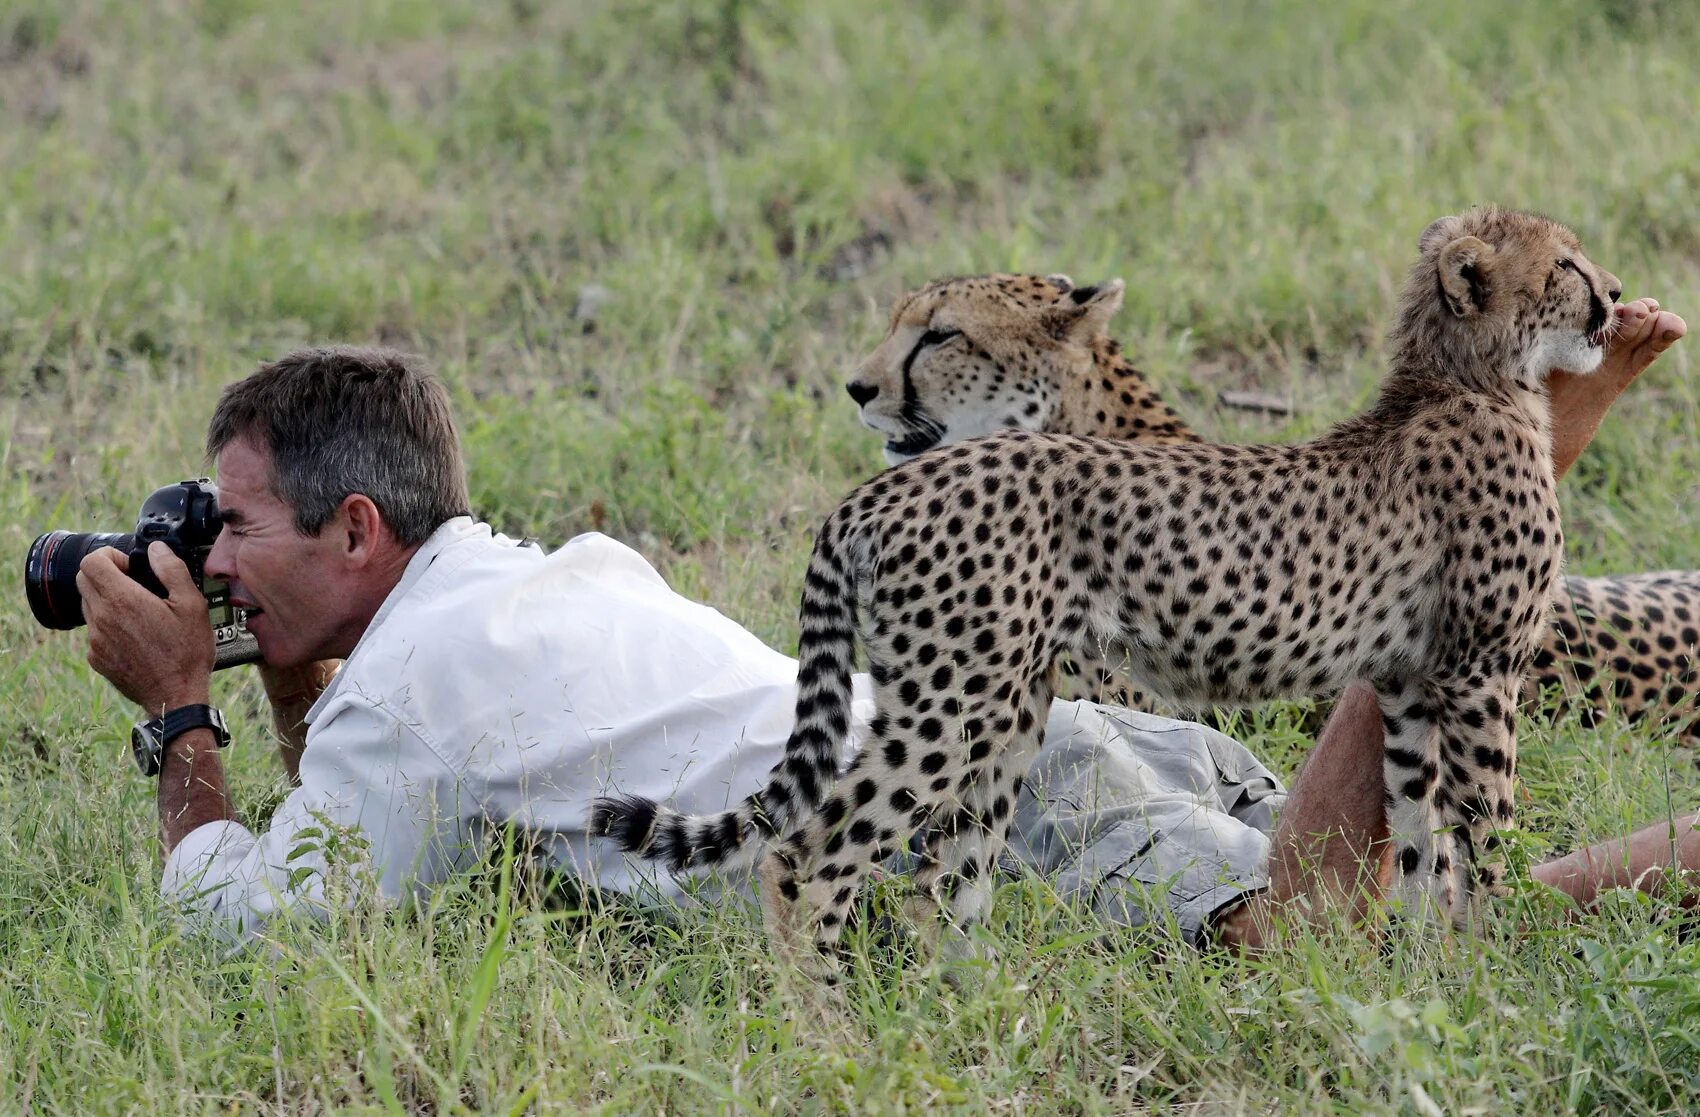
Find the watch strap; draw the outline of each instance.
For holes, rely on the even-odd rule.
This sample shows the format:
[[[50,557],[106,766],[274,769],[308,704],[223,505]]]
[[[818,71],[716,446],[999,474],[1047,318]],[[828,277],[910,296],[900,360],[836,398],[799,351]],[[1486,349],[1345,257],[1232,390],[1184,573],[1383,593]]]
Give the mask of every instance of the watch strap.
[[[198,728],[212,728],[218,748],[226,747],[231,740],[221,712],[216,707],[200,704],[176,708],[161,716],[137,723],[132,728],[131,741],[134,758],[144,776],[157,777],[161,770],[165,749],[169,742],[182,734]]]
[[[221,711],[216,707],[204,704],[194,704],[175,708],[166,712],[160,720],[161,726],[159,738],[162,746],[168,746],[176,738],[184,733],[200,728],[212,728],[218,748],[229,746],[230,736]]]

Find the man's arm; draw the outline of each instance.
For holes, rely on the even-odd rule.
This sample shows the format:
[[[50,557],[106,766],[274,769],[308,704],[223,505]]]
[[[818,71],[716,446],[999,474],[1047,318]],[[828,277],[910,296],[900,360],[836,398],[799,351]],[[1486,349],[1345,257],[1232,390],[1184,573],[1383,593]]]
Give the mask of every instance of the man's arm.
[[[169,594],[161,600],[129,577],[126,555],[105,547],[89,554],[80,565],[77,583],[89,628],[89,664],[152,718],[181,706],[209,703],[213,642],[204,599],[185,566],[164,543],[150,546],[149,563]],[[207,823],[235,818],[212,731],[199,728],[180,735],[166,747],[159,779],[159,812],[163,841],[168,854],[191,831]]]
[[[89,625],[89,663],[152,718],[179,706],[209,703],[212,647],[204,600],[183,564],[162,544],[155,544],[149,561],[170,594],[162,601],[128,577],[126,556],[113,549],[101,549],[86,557],[77,579]],[[188,832],[208,822],[235,818],[212,731],[203,729],[187,732],[170,743],[161,762],[159,808],[164,846],[168,855]],[[306,736],[305,715],[336,673],[341,661],[325,660],[282,671],[261,665],[260,672],[272,709],[282,764],[292,784],[299,785],[299,763]]]
[[[314,747],[301,759],[301,785],[281,804],[265,830],[257,834],[232,821],[217,820],[188,832],[165,862],[161,892],[179,901],[197,925],[236,940],[253,936],[280,914],[294,911],[322,917],[329,905],[378,896],[392,902],[416,895],[466,864],[476,853],[476,834],[461,823],[474,806],[467,799],[458,773],[418,732],[378,704],[351,697],[336,702],[314,726]],[[351,887],[327,890],[327,881],[341,877]]]
[[[301,786],[282,804],[266,832],[256,835],[236,822],[212,731],[193,729],[170,742],[161,761],[159,809],[166,859],[161,889],[236,937],[252,934],[284,909],[324,910],[325,880],[339,862],[332,852],[341,842],[350,859],[370,867],[374,884],[385,898],[395,900],[457,868],[466,851],[462,829],[462,787],[457,773],[418,732],[377,704],[351,700],[328,712],[311,756],[293,748]],[[169,597],[161,600],[129,578],[124,555],[105,548],[86,557],[77,575],[89,629],[89,663],[151,717],[181,706],[208,702],[214,648],[204,600],[181,561],[160,544],[148,556]],[[281,706],[290,707],[306,697],[285,692]],[[321,670],[308,680],[314,691],[329,675]],[[358,847],[340,841],[343,833],[360,835]],[[290,740],[299,742],[298,716]]]
[[[1254,950],[1268,943],[1277,913],[1288,919],[1314,919],[1336,910],[1357,921],[1366,913],[1370,900],[1385,889],[1390,867],[1382,762],[1385,741],[1377,695],[1370,685],[1358,681],[1342,694],[1293,784],[1270,844],[1269,887],[1219,916],[1215,928],[1216,940],[1235,949]]]
[[[1680,902],[1685,909],[1700,905],[1700,892],[1693,887],[1693,875],[1700,872],[1700,814],[1689,814],[1645,827],[1625,838],[1601,842],[1531,868],[1530,877],[1566,895],[1584,909],[1594,906],[1601,892],[1613,888],[1633,888],[1651,894],[1668,886],[1667,874],[1674,870],[1685,889]]]
[[[300,785],[299,766],[307,735],[306,715],[334,677],[341,664],[339,659],[317,661],[295,668],[279,669],[260,664],[259,673],[272,709],[273,729],[278,738],[280,759],[290,783],[295,786]]]
[[[164,849],[168,855],[192,831],[207,823],[236,818],[225,782],[217,746],[212,731],[204,728],[185,732],[168,745],[163,756],[159,776],[158,808]]]

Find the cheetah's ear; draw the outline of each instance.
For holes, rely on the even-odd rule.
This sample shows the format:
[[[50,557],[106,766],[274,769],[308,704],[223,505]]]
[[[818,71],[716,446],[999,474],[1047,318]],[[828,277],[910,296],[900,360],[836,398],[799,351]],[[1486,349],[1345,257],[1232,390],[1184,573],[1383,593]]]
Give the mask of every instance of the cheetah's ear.
[[[1060,273],[1053,273],[1043,277],[1047,283],[1056,288],[1063,294],[1068,294],[1075,288],[1075,284],[1070,276]]]
[[[1453,239],[1440,250],[1436,263],[1441,290],[1449,308],[1455,316],[1462,318],[1479,313],[1485,309],[1490,291],[1489,271],[1495,251],[1493,247],[1473,235]]]
[[[1074,287],[1058,305],[1048,311],[1050,332],[1060,340],[1065,339],[1084,345],[1108,333],[1108,324],[1122,304],[1125,288],[1124,280],[1116,278],[1092,286]]]
[[[1419,237],[1418,246],[1419,255],[1425,255],[1432,250],[1461,236],[1463,232],[1463,222],[1458,216],[1446,216],[1432,222]]]

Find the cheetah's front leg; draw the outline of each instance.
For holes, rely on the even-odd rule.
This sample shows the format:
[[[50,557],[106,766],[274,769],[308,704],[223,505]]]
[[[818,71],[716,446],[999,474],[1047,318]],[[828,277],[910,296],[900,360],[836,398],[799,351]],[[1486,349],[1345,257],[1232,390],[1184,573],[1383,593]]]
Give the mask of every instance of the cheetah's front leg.
[[[1521,679],[1515,676],[1472,675],[1439,682],[1442,773],[1437,799],[1443,822],[1454,827],[1467,860],[1464,901],[1477,891],[1497,892],[1504,869],[1497,854],[1500,843],[1495,830],[1512,822],[1515,769],[1515,706]]]
[[[1389,896],[1408,914],[1424,921],[1454,920],[1461,901],[1457,841],[1453,833],[1444,829],[1443,813],[1436,799],[1440,780],[1439,704],[1420,680],[1378,680],[1376,684],[1385,735],[1384,767],[1389,827],[1394,853],[1394,878]]]

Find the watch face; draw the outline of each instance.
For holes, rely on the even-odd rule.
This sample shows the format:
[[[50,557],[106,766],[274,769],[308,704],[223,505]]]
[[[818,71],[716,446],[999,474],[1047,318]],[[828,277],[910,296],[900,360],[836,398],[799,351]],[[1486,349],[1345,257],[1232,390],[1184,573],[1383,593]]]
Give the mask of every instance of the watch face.
[[[160,771],[164,745],[161,736],[161,727],[157,721],[149,721],[133,724],[131,735],[132,751],[137,764],[146,777],[157,777]]]

